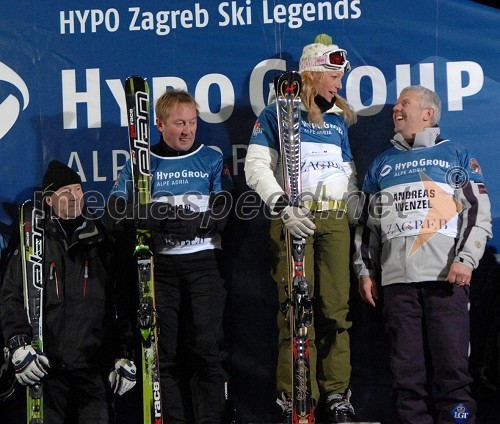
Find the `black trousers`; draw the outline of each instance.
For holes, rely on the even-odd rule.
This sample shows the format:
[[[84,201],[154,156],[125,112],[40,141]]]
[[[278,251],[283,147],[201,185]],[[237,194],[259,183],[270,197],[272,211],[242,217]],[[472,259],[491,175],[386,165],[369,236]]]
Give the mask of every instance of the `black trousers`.
[[[70,370],[51,370],[44,380],[44,421],[53,424],[75,423],[84,424],[110,424],[112,415],[112,403],[106,371],[98,368]]]
[[[430,282],[432,283],[396,284],[384,287],[384,310],[391,343],[391,366],[394,376],[394,384],[398,414],[401,423],[413,424],[454,423],[475,423],[476,402],[472,399],[470,386],[472,379],[468,370],[469,329],[468,298],[468,289],[444,282]]]
[[[220,347],[223,335],[222,324],[225,296],[224,282],[219,271],[215,250],[207,250],[191,254],[177,255],[159,255],[155,264],[155,279],[156,309],[158,314],[159,330],[160,377],[164,415],[168,424],[187,423],[220,424],[224,405],[224,383],[226,376],[221,363],[222,359]]]

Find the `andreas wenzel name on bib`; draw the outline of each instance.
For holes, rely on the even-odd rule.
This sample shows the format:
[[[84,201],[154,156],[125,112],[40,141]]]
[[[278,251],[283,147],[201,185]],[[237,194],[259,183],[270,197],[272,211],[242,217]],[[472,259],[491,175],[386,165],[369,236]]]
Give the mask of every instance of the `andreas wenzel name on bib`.
[[[393,198],[395,203],[395,208],[396,212],[400,212],[413,210],[424,209],[429,209],[433,207],[429,199],[435,197],[435,189],[420,189],[418,190],[413,190],[409,191],[397,192],[393,194]]]

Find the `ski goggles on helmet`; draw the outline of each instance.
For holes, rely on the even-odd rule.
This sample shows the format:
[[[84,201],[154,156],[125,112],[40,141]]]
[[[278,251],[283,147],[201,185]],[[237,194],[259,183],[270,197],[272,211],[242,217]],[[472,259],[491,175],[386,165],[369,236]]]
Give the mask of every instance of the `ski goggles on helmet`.
[[[322,66],[330,70],[335,71],[340,71],[345,73],[349,72],[351,68],[348,60],[347,59],[347,54],[346,50],[339,49],[333,51],[327,52],[320,56],[315,57],[306,59],[302,61],[301,66],[306,69],[310,67],[318,66]]]

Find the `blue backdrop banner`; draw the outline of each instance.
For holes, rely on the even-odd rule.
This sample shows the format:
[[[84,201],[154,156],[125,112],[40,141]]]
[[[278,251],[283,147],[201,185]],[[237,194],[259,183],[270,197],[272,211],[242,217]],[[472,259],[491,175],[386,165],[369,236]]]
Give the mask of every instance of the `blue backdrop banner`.
[[[85,190],[106,195],[128,156],[128,143],[123,83],[126,77],[135,74],[147,77],[155,100],[167,87],[185,88],[194,94],[201,108],[198,141],[221,148],[236,186],[244,190],[243,164],[248,142],[256,116],[264,108],[274,76],[281,71],[297,69],[302,47],[312,42],[318,33],[330,33],[335,43],[346,49],[353,69],[347,76],[342,93],[355,108],[361,118],[351,131],[351,142],[361,181],[368,164],[378,153],[388,147],[392,131],[391,110],[400,90],[409,84],[422,84],[437,91],[443,102],[442,132],[444,136],[467,146],[480,163],[490,192],[496,231],[500,220],[500,182],[498,166],[498,111],[500,107],[500,58],[498,51],[500,16],[498,9],[467,0],[424,0],[417,2],[353,0],[309,1],[269,0],[201,1],[59,0],[37,2],[22,0],[3,0],[0,15],[0,151],[3,164],[0,170],[0,220],[7,224],[13,221],[15,204],[25,199],[40,183],[43,171],[50,160],[59,159],[77,170],[85,183]],[[158,137],[153,127],[152,140]]]

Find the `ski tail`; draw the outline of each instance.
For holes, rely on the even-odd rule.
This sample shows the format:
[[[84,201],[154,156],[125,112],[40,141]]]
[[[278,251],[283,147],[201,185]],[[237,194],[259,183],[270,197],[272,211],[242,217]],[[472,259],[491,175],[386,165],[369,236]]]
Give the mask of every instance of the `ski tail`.
[[[43,333],[42,329],[43,319],[43,275],[44,233],[43,221],[44,217],[43,204],[41,198],[24,202],[20,208],[20,225],[23,277],[23,287],[25,303],[25,307],[33,333],[32,344],[33,348],[43,350]],[[41,382],[27,388],[27,424],[44,424],[43,398],[43,383]]]
[[[312,321],[312,301],[310,297],[309,283],[305,275],[305,239],[291,236],[286,230],[285,241],[289,266],[288,285],[288,314],[292,344],[292,379],[293,383],[292,404],[292,419],[294,423],[309,424],[315,423],[311,384],[308,335],[308,328]],[[285,72],[275,79],[276,104],[281,158],[283,163],[283,179],[290,206],[301,206],[301,162],[300,139],[301,99],[302,80],[298,72]]]
[[[139,295],[139,306],[137,316],[138,326],[141,334],[143,397],[143,424],[162,424],[163,420],[158,349],[158,335],[156,319],[154,281],[153,256],[150,248],[151,234],[149,230],[138,228],[136,235],[135,257],[137,262]],[[129,138],[132,168],[134,204],[144,205],[150,202],[151,195],[150,136],[150,112],[149,89],[147,82],[142,76],[130,76],[124,84],[127,110]]]

